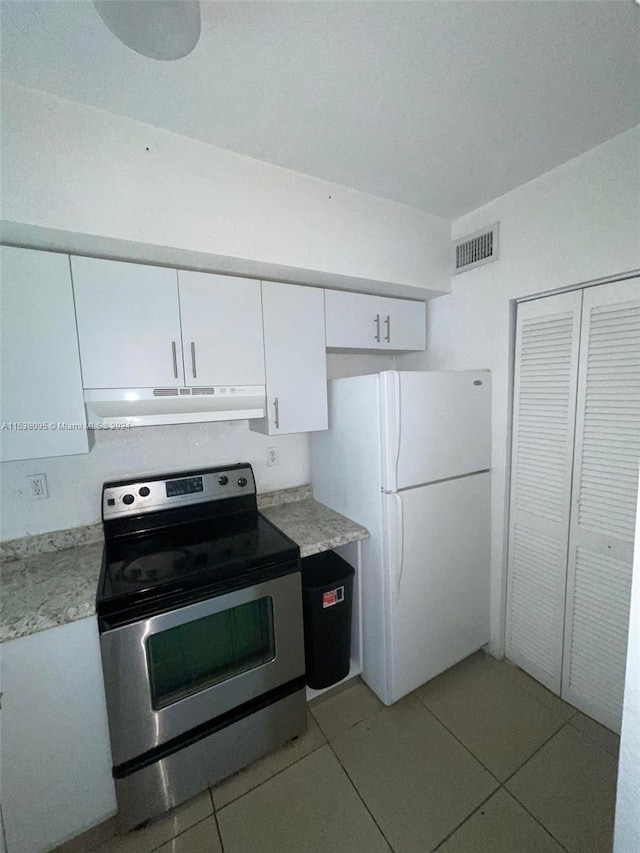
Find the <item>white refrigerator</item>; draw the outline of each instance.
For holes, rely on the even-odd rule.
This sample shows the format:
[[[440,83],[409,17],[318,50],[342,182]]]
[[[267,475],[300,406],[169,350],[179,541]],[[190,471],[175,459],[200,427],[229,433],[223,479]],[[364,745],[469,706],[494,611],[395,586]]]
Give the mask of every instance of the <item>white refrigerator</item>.
[[[312,435],[312,478],[314,498],[368,528],[370,537],[362,543],[363,679],[388,706],[481,647],[489,640],[490,562],[490,375],[488,371],[435,372],[387,372],[329,381],[329,430]]]

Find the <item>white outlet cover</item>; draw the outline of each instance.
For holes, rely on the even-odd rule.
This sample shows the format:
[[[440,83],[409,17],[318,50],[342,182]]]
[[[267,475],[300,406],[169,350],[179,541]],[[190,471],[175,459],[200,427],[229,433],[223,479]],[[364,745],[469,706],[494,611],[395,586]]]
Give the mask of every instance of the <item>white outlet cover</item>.
[[[36,474],[27,475],[26,479],[28,484],[28,495],[32,500],[48,498],[48,492],[47,479],[44,473]]]

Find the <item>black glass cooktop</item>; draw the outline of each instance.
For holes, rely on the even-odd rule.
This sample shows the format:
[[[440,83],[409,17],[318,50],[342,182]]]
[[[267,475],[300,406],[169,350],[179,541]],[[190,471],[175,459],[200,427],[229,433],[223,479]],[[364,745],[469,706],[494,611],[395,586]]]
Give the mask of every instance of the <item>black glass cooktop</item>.
[[[299,558],[299,548],[258,512],[248,512],[189,523],[151,533],[108,540],[105,546],[102,571],[96,600],[98,615],[159,600],[188,591],[195,592],[239,580],[252,573]]]

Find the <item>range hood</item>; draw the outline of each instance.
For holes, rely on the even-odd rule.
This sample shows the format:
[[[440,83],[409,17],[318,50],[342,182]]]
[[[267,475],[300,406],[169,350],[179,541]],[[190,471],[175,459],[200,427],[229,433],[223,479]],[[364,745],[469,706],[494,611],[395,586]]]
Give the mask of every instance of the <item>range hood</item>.
[[[266,396],[265,385],[251,386],[220,386],[108,389],[85,389],[84,396],[88,424],[108,426],[145,426],[261,418],[266,416]]]

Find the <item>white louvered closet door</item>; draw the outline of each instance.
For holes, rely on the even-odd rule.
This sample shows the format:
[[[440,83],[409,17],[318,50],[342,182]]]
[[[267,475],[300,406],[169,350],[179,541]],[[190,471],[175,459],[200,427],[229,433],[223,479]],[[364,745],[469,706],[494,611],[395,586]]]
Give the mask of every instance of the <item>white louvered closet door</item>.
[[[620,731],[626,656],[640,444],[640,279],[588,288],[584,292],[577,405],[576,434],[568,566],[562,697],[611,729]]]
[[[521,304],[518,308],[515,369],[507,619],[507,656],[554,692],[560,692],[564,622],[567,558],[582,291],[576,291]]]

